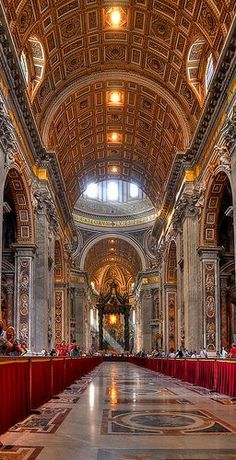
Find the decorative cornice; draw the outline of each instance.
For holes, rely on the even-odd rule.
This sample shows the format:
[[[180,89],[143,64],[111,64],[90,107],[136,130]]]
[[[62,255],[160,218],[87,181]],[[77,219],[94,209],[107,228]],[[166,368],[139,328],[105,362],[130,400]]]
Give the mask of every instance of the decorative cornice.
[[[183,154],[177,154],[171,170],[169,178],[166,187],[167,192],[165,196],[161,213],[163,217],[167,216],[174,203],[177,192],[180,184],[184,178],[184,173],[186,169],[193,169],[199,160],[211,135],[224,103],[227,96],[227,90],[236,72],[236,56],[235,51],[236,33],[236,18],[230,32],[219,62],[209,92],[202,115],[190,146],[188,150]],[[235,141],[235,121],[236,115],[234,114],[230,124],[226,122],[228,128],[226,142],[232,146]]]
[[[55,153],[48,153],[43,145],[32,113],[27,95],[26,85],[19,66],[19,61],[12,39],[8,30],[3,10],[1,7],[0,34],[0,63],[4,71],[7,82],[9,88],[9,92],[11,96],[17,113],[22,125],[32,157],[37,165],[46,167],[50,171],[52,182],[57,185],[55,192],[55,194],[59,208],[61,208],[64,219],[66,223],[71,219],[70,207],[66,198],[64,183],[55,154]]]

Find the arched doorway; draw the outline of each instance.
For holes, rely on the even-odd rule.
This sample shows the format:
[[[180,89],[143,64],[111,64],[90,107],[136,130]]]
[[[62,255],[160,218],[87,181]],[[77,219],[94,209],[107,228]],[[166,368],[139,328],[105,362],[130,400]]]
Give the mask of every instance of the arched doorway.
[[[229,347],[232,342],[236,339],[236,306],[235,283],[235,264],[234,243],[233,220],[233,200],[230,180],[225,172],[219,171],[214,178],[208,190],[203,218],[203,224],[201,228],[201,243],[202,241],[201,254],[203,293],[204,327],[205,344],[209,351],[216,351],[222,346]]]
[[[3,208],[4,210],[3,219],[2,248],[1,311],[1,315],[6,325],[12,325],[15,327],[17,336],[21,341],[25,341],[29,345],[31,345],[31,332],[30,328],[31,320],[31,314],[33,299],[33,260],[35,251],[32,213],[32,209],[22,174],[15,168],[11,168],[8,173],[5,180],[3,200],[4,200]]]

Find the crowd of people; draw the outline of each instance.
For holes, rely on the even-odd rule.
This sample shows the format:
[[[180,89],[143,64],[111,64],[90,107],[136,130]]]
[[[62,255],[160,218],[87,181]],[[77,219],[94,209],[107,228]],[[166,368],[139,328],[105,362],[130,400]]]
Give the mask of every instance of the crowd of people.
[[[28,352],[27,351],[27,346],[25,342],[17,340],[14,327],[10,326],[7,326],[5,330],[4,325],[4,324],[2,320],[0,320],[0,355],[15,356],[23,355]]]
[[[137,353],[125,353],[125,355],[130,355],[140,357],[171,358],[207,358],[211,357],[222,358],[229,358],[236,359],[236,344],[233,343],[231,347],[228,350],[224,347],[222,347],[221,352],[217,351],[215,356],[212,354],[208,355],[206,348],[203,348],[199,351],[194,350],[189,352],[185,347],[181,347],[177,350],[171,349],[167,353],[164,351],[155,349],[150,353],[146,353],[144,349],[141,350]],[[26,343],[22,341],[17,340],[14,327],[10,326],[4,328],[4,324],[2,320],[0,320],[0,355],[11,356],[18,356],[26,354],[28,352]],[[89,353],[84,353],[74,339],[69,345],[64,340],[49,351],[45,348],[41,350],[41,356],[62,357],[68,356],[73,357],[100,355],[106,354],[105,350],[98,352],[92,348]],[[111,352],[108,353],[110,356]]]
[[[222,347],[221,352],[217,351],[214,357],[211,353],[210,357],[205,347],[198,351],[194,350],[192,350],[188,351],[188,350],[182,347],[176,351],[174,349],[170,349],[167,353],[165,351],[161,350],[153,350],[151,354],[149,356],[153,357],[166,358],[200,358],[202,359],[212,357],[225,359],[226,358],[236,358],[236,346],[233,342],[232,346],[231,346],[228,351],[225,347]],[[141,357],[147,356],[143,350],[141,350],[137,355]]]
[[[49,351],[45,349],[42,349],[41,353],[43,356],[60,357],[64,357],[68,356],[73,357],[77,357],[82,356],[83,352],[77,344],[75,339],[70,344],[66,344],[66,342],[64,341],[57,345]]]

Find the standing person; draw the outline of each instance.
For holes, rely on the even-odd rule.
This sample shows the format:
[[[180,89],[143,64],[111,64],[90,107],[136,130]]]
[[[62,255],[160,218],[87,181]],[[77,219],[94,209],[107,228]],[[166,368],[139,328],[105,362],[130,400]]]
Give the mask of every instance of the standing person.
[[[207,353],[206,348],[204,348],[200,350],[200,358],[208,358],[208,354]]]
[[[236,358],[236,345],[233,343],[229,353],[229,357],[232,358]]]
[[[221,358],[225,359],[226,357],[227,359],[228,354],[224,347],[222,347],[221,356]]]

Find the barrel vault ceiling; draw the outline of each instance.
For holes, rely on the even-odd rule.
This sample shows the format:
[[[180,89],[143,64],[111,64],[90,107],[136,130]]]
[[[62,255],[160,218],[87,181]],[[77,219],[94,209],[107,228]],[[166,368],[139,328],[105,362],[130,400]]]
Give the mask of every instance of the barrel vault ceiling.
[[[86,256],[84,268],[89,275],[98,290],[106,291],[109,284],[113,279],[119,280],[119,284],[122,288],[125,291],[130,283],[134,282],[137,275],[142,269],[142,265],[140,257],[135,248],[131,244],[124,240],[117,238],[106,238],[93,245]]]
[[[35,36],[40,42],[44,51],[44,67],[41,83],[31,99],[33,112],[46,149],[56,151],[66,186],[67,194],[73,207],[79,195],[89,182],[114,177],[137,182],[156,206],[160,206],[169,172],[177,151],[184,151],[189,143],[201,113],[199,98],[188,80],[187,65],[191,45],[199,40],[201,50],[205,50],[206,56],[211,52],[216,63],[224,44],[232,19],[235,2],[231,0],[120,0],[114,4],[120,8],[120,26],[114,27],[111,22],[111,11],[114,1],[88,0],[4,0],[6,14],[19,56],[22,50],[27,49],[27,44]],[[119,91],[119,104],[113,105],[109,99],[112,91]],[[112,137],[116,133],[115,142]]]

